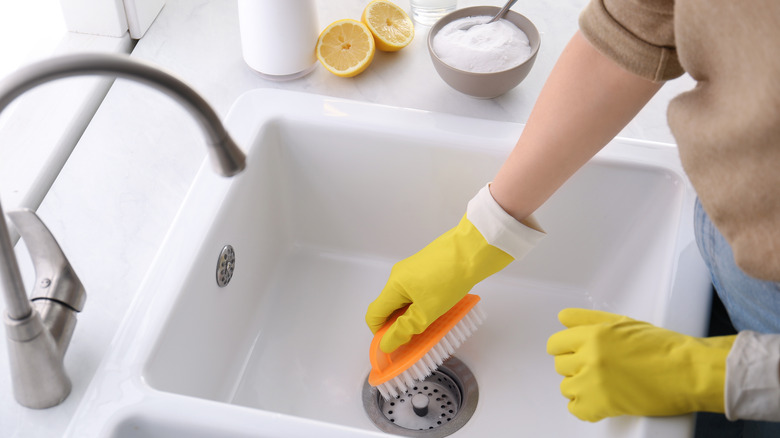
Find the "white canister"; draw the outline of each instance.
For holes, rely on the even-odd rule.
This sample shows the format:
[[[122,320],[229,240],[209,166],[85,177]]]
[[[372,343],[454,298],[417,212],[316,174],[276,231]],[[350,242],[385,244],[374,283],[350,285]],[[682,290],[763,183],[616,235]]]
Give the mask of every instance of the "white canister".
[[[312,71],[316,65],[315,48],[319,33],[319,25],[315,0],[238,0],[238,10],[243,58],[248,65],[266,78],[274,80],[288,80],[301,77]]]

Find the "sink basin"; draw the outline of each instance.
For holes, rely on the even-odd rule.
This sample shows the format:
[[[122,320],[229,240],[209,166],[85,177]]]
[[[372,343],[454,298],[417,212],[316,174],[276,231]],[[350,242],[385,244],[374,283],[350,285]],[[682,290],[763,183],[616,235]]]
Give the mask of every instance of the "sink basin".
[[[367,355],[371,334],[363,320],[365,309],[383,287],[393,263],[408,256],[457,223],[471,197],[491,179],[515,143],[523,125],[466,118],[274,90],[257,90],[240,97],[227,118],[227,127],[248,150],[247,171],[228,180],[201,169],[137,297],[68,430],[68,436],[148,437],[297,436],[341,437],[382,435],[365,415],[360,392],[370,368]],[[454,437],[502,436],[513,429],[527,436],[630,437],[690,437],[692,416],[656,419],[625,417],[589,424],[570,416],[545,345],[549,335],[561,329],[555,314],[565,307],[588,307],[620,313],[693,335],[704,335],[710,289],[708,278],[695,246],[692,229],[693,191],[681,169],[674,145],[616,139],[566,183],[536,214],[549,235],[528,257],[474,287],[488,316],[486,322],[455,354],[472,370],[479,386],[479,402],[473,417]],[[235,271],[225,288],[216,283],[216,266],[221,249],[230,244],[235,252]]]

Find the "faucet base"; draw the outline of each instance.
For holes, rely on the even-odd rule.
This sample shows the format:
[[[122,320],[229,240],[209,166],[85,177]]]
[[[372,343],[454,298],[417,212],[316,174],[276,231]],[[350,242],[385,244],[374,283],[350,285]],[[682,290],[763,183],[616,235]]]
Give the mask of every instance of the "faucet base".
[[[38,311],[34,309],[28,317],[20,320],[11,319],[6,313],[5,320],[10,365],[13,378],[14,395],[18,403],[26,407],[36,409],[43,409],[55,406],[63,402],[71,391],[71,382],[65,372],[62,355],[52,334],[44,325]]]

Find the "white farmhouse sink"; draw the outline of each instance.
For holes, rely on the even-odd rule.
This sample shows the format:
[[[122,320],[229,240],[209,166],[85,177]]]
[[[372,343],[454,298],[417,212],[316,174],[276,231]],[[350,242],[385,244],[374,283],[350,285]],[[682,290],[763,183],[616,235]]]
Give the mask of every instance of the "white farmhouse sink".
[[[127,318],[68,430],[69,436],[148,437],[344,437],[381,435],[363,411],[360,392],[370,368],[367,355],[371,335],[363,320],[366,307],[382,289],[393,263],[411,254],[457,223],[470,199],[494,174],[513,146],[523,126],[279,91],[257,90],[240,97],[227,118],[228,128],[248,151],[248,170],[231,180],[217,176],[204,164]],[[569,415],[551,359],[544,350],[548,336],[562,328],[555,317],[562,308],[576,306],[617,312],[694,335],[704,334],[710,286],[693,241],[692,220],[693,191],[682,173],[674,146],[617,139],[580,171],[536,214],[549,236],[528,257],[475,287],[489,318],[456,354],[472,371],[479,385],[479,403],[471,420],[454,437],[514,436],[641,437],[689,437],[692,416],[660,419],[618,418],[590,425]],[[214,278],[218,255],[225,244],[234,246],[236,257],[234,278],[225,288],[218,287]]]

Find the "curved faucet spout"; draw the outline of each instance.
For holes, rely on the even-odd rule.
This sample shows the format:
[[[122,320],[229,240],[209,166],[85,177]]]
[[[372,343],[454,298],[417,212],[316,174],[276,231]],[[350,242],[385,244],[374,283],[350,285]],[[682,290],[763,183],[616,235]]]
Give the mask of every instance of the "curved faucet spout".
[[[22,405],[34,408],[44,408],[54,406],[62,402],[70,391],[70,382],[64,372],[63,357],[75,323],[75,314],[83,303],[83,289],[66,261],[50,264],[63,267],[62,283],[71,285],[76,292],[64,294],[73,300],[45,294],[32,306],[26,294],[3,212],[0,205],[0,287],[6,303],[5,322],[16,399]],[[137,81],[162,91],[184,106],[195,119],[207,138],[207,144],[214,171],[225,176],[233,176],[245,168],[246,157],[227,132],[216,113],[200,95],[180,79],[150,64],[123,55],[103,54],[78,54],[44,60],[14,72],[0,83],[0,113],[4,110],[13,100],[35,86],[61,78],[86,75],[108,75]],[[51,256],[51,252],[37,255],[39,259]],[[41,248],[52,248],[48,241]],[[42,233],[34,230],[36,237]]]
[[[88,75],[102,75],[119,77],[145,83],[169,95],[183,105],[197,121],[207,138],[207,143],[215,170],[225,176],[233,176],[245,168],[245,156],[226,131],[218,116],[211,107],[195,90],[172,74],[144,61],[137,60],[125,55],[105,54],[93,54],[79,54],[47,59],[20,69],[8,76],[0,85],[0,113],[14,99],[28,90],[44,83],[61,78]]]

